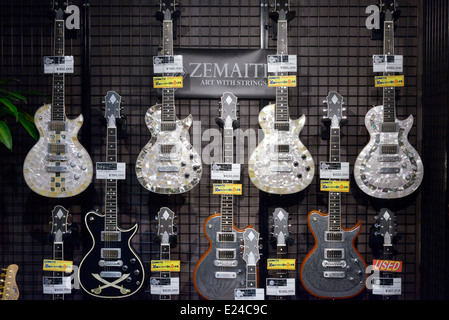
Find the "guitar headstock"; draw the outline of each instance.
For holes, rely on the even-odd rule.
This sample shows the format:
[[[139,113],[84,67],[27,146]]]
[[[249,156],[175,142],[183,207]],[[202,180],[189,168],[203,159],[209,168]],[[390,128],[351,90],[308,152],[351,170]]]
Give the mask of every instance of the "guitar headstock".
[[[170,209],[166,207],[162,207],[158,213],[157,219],[158,221],[158,229],[157,233],[160,238],[161,244],[171,244],[171,237],[175,235],[174,228],[174,212],[170,210]]]
[[[378,216],[378,226],[379,230],[378,231],[379,235],[383,237],[384,239],[384,244],[387,245],[391,245],[396,234],[396,218],[394,212],[386,208],[382,208]]]
[[[0,296],[1,296],[0,300],[18,300],[19,296],[19,290],[16,281],[16,276],[18,271],[18,267],[16,264],[12,264],[5,269],[2,268],[2,272],[0,276],[0,291],[1,289]]]
[[[243,234],[243,241],[244,245],[243,250],[243,260],[246,262],[247,266],[255,266],[260,258],[259,247],[259,233],[252,228],[246,228]]]
[[[335,128],[339,127],[342,120],[346,119],[346,115],[345,117],[342,112],[347,110],[343,107],[344,101],[343,97],[337,92],[331,91],[323,102],[328,107],[323,110],[327,113],[322,117],[331,121],[331,128]]]
[[[179,5],[176,1],[172,0],[161,0],[159,6],[160,7],[156,14],[156,18],[160,21],[169,20],[175,21],[180,16]]]
[[[379,8],[382,13],[383,11],[384,17],[384,21],[395,21],[398,19],[400,12],[397,7],[397,3],[396,0],[381,0],[379,4]]]
[[[289,21],[293,19],[295,17],[296,13],[296,12],[291,10],[290,4],[291,0],[273,0],[273,2],[271,6],[272,10],[269,15],[270,15],[271,20],[272,19],[276,22],[279,20],[285,20]]]
[[[289,217],[289,213],[284,210],[285,209],[280,208],[276,208],[272,215],[273,225],[273,236],[277,241],[277,245],[285,245],[288,243],[287,239],[291,239],[289,237],[289,229],[288,231],[289,223],[288,225]]]
[[[219,117],[216,118],[216,123],[221,127],[229,129],[232,128],[236,128],[240,125],[237,119],[237,100],[238,100],[236,96],[230,92],[224,92],[220,100],[221,108],[219,109],[220,113]]]
[[[51,22],[52,21],[59,20],[63,20],[64,18],[64,14],[66,10],[68,5],[72,2],[61,0],[53,0],[48,11],[48,16]]]
[[[52,212],[51,229],[51,233],[54,242],[63,242],[63,236],[70,232],[67,230],[68,222],[69,211],[62,206],[60,205],[56,205],[58,206],[55,206]]]
[[[119,95],[114,91],[108,91],[105,97],[104,104],[105,102],[105,117],[107,124],[108,127],[116,127],[116,122],[118,118],[119,120],[121,116],[120,114],[121,110],[120,106],[121,102],[121,96]]]

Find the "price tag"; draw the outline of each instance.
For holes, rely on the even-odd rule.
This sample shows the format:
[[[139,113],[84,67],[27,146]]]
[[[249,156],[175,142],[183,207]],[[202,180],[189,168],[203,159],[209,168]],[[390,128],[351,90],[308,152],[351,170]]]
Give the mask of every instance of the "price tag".
[[[70,294],[72,285],[71,281],[71,277],[43,277],[43,293],[46,294]]]
[[[320,178],[323,179],[349,179],[349,162],[327,162],[321,161],[320,164]]]
[[[403,72],[403,56],[401,55],[373,55],[373,71],[376,72]]]
[[[211,165],[211,179],[214,180],[240,180],[241,165],[239,164],[231,164],[227,163],[227,164],[220,163],[216,164],[215,163]]]
[[[297,70],[297,56],[295,55],[268,55],[267,58],[268,72],[272,73],[283,72],[296,72]]]
[[[235,300],[264,300],[265,290],[262,288],[240,288],[238,289],[234,289],[234,296]]]
[[[268,79],[268,87],[296,87],[296,76],[269,76]]]
[[[267,288],[266,295],[282,296],[295,295],[295,284],[296,282],[294,278],[267,278],[266,281],[266,290]]]
[[[96,165],[96,179],[100,179],[123,180],[126,179],[126,163],[117,163],[101,162],[97,162]]]
[[[372,293],[375,295],[400,295],[401,293],[401,278],[382,278],[378,277],[380,278],[373,278],[372,281]]]
[[[158,74],[175,73],[182,73],[183,71],[183,56],[181,55],[170,55],[168,56],[157,56],[153,57],[153,61],[154,73]]]
[[[179,278],[155,277],[151,277],[150,280],[151,294],[174,295],[178,295],[179,293]]]
[[[45,56],[44,59],[44,74],[61,73],[73,73],[74,71],[74,57],[72,56]]]

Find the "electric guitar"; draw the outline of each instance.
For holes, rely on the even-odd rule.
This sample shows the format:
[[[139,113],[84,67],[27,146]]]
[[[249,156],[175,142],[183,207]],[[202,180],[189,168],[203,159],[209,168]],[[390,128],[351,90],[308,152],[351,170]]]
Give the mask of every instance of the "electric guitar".
[[[413,124],[413,116],[411,115],[405,120],[400,121],[396,118],[395,99],[395,87],[383,87],[383,105],[376,106],[369,110],[365,117],[365,125],[370,135],[370,140],[357,157],[354,166],[354,178],[359,188],[364,192],[372,197],[386,199],[402,198],[414,192],[422,182],[423,176],[423,166],[420,156],[407,139],[408,134]],[[396,10],[394,1],[384,1],[382,8],[385,9],[384,34],[384,55],[394,55],[394,11]],[[393,72],[384,72],[385,76],[393,75]]]
[[[121,298],[128,297],[134,294],[142,287],[144,280],[144,269],[140,259],[132,247],[132,239],[138,229],[137,223],[129,229],[123,229],[117,226],[117,179],[106,179],[105,186],[105,213],[101,214],[95,211],[88,212],[85,217],[85,223],[92,239],[92,247],[82,260],[79,266],[79,282],[83,290],[94,297],[103,298]],[[116,119],[120,119],[120,106],[121,98],[115,91],[109,91],[105,98],[105,117],[107,121],[106,162],[113,167],[117,162],[117,134]]]
[[[241,247],[244,229],[238,229],[234,226],[233,219],[233,195],[223,194],[221,197],[221,213],[212,215],[205,221],[203,230],[210,245],[206,252],[197,263],[194,271],[193,280],[195,288],[202,297],[212,300],[230,300],[234,299],[234,289],[241,287],[243,288],[246,280],[245,268],[245,264],[241,256]],[[233,164],[233,134],[234,128],[238,123],[236,115],[236,108],[237,98],[231,93],[225,92],[221,99],[221,114],[216,123],[223,125],[223,157],[224,163]]]
[[[202,173],[202,165],[200,156],[190,143],[188,131],[192,123],[192,114],[182,120],[177,120],[175,109],[174,88],[162,88],[162,104],[158,104],[148,109],[145,116],[145,122],[151,133],[151,138],[138,155],[135,168],[138,180],[142,186],[152,192],[163,194],[177,194],[189,191],[199,183]],[[163,45],[162,54],[166,56],[173,56],[173,17],[178,17],[174,1],[163,1],[161,5],[159,16],[163,16]]]
[[[51,230],[51,235],[53,239],[53,260],[57,260],[61,261],[64,260],[64,241],[63,237],[70,232],[67,228],[68,224],[68,217],[69,213],[67,209],[60,205],[56,205],[52,211]],[[62,284],[62,280],[64,276],[64,272],[60,271],[53,271],[53,281],[54,285],[56,281],[60,284]],[[51,295],[53,300],[64,300],[64,293],[55,293]],[[61,282],[59,283],[59,279]]]
[[[174,212],[166,207],[162,207],[158,213],[158,236],[160,240],[160,260],[170,260],[170,252],[171,246],[174,241],[173,237],[175,236],[174,227]],[[160,271],[160,278],[170,278],[171,273],[168,271]],[[160,300],[171,300],[171,295],[165,294],[160,294]]]
[[[64,79],[64,73],[53,73],[52,103],[41,107],[35,112],[34,121],[40,135],[39,140],[28,153],[24,161],[23,170],[24,179],[31,190],[43,196],[54,198],[62,198],[74,196],[85,190],[91,184],[93,171],[92,161],[88,153],[76,138],[83,123],[83,116],[79,115],[76,119],[71,120],[66,118],[65,110]],[[55,12],[54,29],[54,53],[55,59],[64,59],[64,13],[66,2],[58,2],[53,3],[53,12]]]
[[[16,281],[16,277],[18,270],[18,266],[15,264],[10,264],[6,269],[2,268],[2,272],[0,276],[0,300],[18,300],[20,293]]]
[[[308,216],[308,224],[315,239],[315,245],[305,258],[301,266],[300,277],[302,284],[310,294],[324,298],[348,298],[358,294],[365,288],[366,273],[365,275],[366,265],[362,257],[355,248],[354,242],[361,230],[361,225],[360,221],[352,229],[343,229],[341,222],[341,193],[330,191],[329,196],[329,214],[324,214],[318,211],[311,211]],[[340,162],[340,122],[342,118],[342,111],[343,97],[336,92],[330,92],[327,98],[328,109],[326,117],[331,119],[330,136],[330,162]]]
[[[288,87],[276,87],[276,103],[267,105],[260,111],[258,119],[260,125],[264,132],[264,137],[249,158],[248,167],[249,176],[253,184],[262,191],[275,194],[289,194],[298,192],[306,188],[313,180],[315,169],[311,154],[299,139],[299,134],[304,126],[306,119],[305,114],[296,120],[292,120],[289,116],[288,95]],[[295,13],[289,9],[289,1],[276,0],[275,13],[270,16],[277,21],[277,55],[288,55],[287,23]],[[287,73],[278,73],[280,77]]]

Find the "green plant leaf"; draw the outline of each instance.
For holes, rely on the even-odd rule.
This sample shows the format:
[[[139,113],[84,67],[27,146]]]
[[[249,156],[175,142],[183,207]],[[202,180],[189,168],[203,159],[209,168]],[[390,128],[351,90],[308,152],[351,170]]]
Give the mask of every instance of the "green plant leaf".
[[[12,151],[12,137],[9,129],[8,126],[5,121],[1,120],[0,121],[0,142],[4,144],[8,149]]]
[[[16,122],[18,119],[18,112],[17,108],[11,101],[4,97],[0,97],[0,103],[1,103],[7,107],[9,107],[8,108],[16,118]]]
[[[4,96],[9,99],[11,99],[11,98],[15,100],[21,100],[26,103],[27,103],[26,97],[22,95],[19,93],[6,90],[2,89],[0,89],[0,93],[4,93]]]
[[[21,111],[20,113],[19,111],[19,120],[22,125],[35,140],[39,140],[39,134],[36,127],[34,123],[34,119],[32,115],[25,111]]]

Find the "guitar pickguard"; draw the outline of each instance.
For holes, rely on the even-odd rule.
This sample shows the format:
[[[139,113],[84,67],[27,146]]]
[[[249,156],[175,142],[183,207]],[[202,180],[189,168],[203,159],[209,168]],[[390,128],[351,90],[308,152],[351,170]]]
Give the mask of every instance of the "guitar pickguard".
[[[24,178],[28,186],[35,192],[43,196],[55,198],[61,198],[74,196],[85,190],[90,184],[92,180],[93,170],[92,160],[87,152],[77,139],[78,132],[83,124],[83,118],[81,114],[75,119],[72,120],[66,119],[66,131],[50,131],[49,125],[51,118],[51,105],[44,105],[35,112],[34,121],[40,135],[38,142],[34,145],[25,158],[23,169]],[[52,150],[51,145],[64,149]]]
[[[259,123],[265,134],[263,139],[252,153],[248,163],[248,168],[249,176],[253,184],[259,189],[268,193],[281,194],[289,194],[298,192],[304,189],[312,182],[315,171],[314,163],[311,154],[299,139],[299,134],[304,126],[305,120],[304,115],[294,121],[290,119],[288,131],[281,131],[274,129],[275,115],[275,105],[268,105],[262,109],[259,115]]]
[[[365,118],[365,123],[370,135],[370,140],[360,153],[357,158],[354,165],[354,175],[356,183],[362,191],[373,197],[389,199],[405,197],[415,191],[421,183],[423,178],[423,165],[420,157],[416,150],[408,141],[407,136],[413,124],[413,117],[409,116],[406,120],[400,121],[396,119],[397,132],[382,132],[383,114],[383,106],[377,106],[368,111]]]
[[[190,143],[188,137],[188,130],[192,122],[191,115],[181,121],[176,119],[176,128],[171,131],[165,131],[161,130],[161,112],[160,105],[156,105],[148,109],[145,118],[146,124],[152,135],[151,139],[141,151],[138,156],[136,163],[136,175],[141,185],[150,191],[163,194],[175,194],[187,192],[197,185],[201,179],[202,171],[202,166],[200,156]]]

